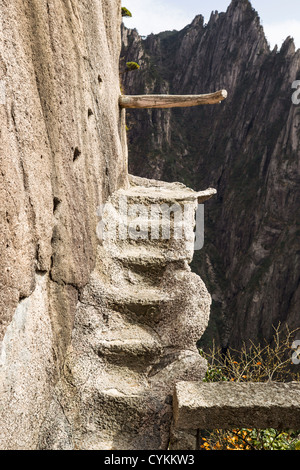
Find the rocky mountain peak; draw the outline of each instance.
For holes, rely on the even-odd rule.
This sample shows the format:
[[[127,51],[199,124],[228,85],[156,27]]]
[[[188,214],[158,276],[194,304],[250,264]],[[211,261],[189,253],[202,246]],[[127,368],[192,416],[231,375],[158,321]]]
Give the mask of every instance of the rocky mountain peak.
[[[294,56],[296,49],[294,39],[290,36],[289,35],[283,43],[280,50],[281,54],[288,56]]]

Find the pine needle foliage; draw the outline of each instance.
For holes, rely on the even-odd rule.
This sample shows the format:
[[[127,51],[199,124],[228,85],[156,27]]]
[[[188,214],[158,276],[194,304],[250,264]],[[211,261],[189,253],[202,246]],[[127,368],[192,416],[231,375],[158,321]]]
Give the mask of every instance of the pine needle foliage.
[[[125,7],[122,7],[121,10],[122,17],[132,17],[132,13]]]

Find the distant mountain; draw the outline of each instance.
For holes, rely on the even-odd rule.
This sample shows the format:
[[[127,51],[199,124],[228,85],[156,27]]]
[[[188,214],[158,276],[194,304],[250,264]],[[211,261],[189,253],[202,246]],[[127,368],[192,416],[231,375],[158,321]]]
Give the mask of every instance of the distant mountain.
[[[292,83],[300,77],[300,50],[296,51],[293,40],[288,37],[280,49],[270,50],[258,15],[248,0],[233,0],[225,13],[213,12],[207,25],[200,14],[182,31],[169,31],[143,38],[136,31],[122,27],[123,44],[121,62],[136,61],[142,66],[139,70],[123,74],[123,87],[126,94],[162,93],[187,94],[209,93],[225,87],[229,97],[222,104],[195,108],[166,110],[132,110],[127,112],[129,148],[129,170],[135,175],[172,181],[180,181],[199,191],[211,186],[218,190],[218,195],[205,205],[205,247],[195,254],[193,269],[203,277],[213,298],[211,321],[204,339],[206,343],[214,339],[223,346],[239,347],[243,341],[271,340],[274,326],[287,323],[291,329],[300,326],[299,256],[300,252],[299,204],[300,108],[292,103]]]

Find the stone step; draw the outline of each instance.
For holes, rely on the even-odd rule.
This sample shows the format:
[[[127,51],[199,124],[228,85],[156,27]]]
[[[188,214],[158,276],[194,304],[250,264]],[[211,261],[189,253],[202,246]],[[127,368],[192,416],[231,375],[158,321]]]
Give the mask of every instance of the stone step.
[[[153,247],[145,246],[137,246],[133,244],[128,244],[126,247],[118,249],[115,245],[112,253],[111,251],[111,256],[115,259],[121,262],[125,265],[155,266],[156,265],[161,267],[165,266],[169,263],[186,260],[190,255],[190,251],[186,252],[180,252],[175,249],[171,250],[169,246],[164,249],[161,248],[158,250],[153,249]]]
[[[161,319],[161,307],[163,302],[157,302],[152,303],[148,302],[146,304],[138,303],[123,303],[119,305],[115,303],[113,307],[115,311],[124,314],[128,318],[136,322],[136,323],[145,325],[150,327],[154,327],[160,323]]]
[[[109,302],[110,309],[123,315],[128,319],[139,325],[143,325],[153,328],[161,321],[161,312],[163,307],[172,301],[172,296],[158,289],[149,288],[144,290],[142,289],[138,292],[131,292],[126,295],[117,297],[113,296]]]
[[[100,356],[104,356],[114,363],[123,364],[130,368],[131,361],[134,361],[135,366],[141,367],[141,361],[144,367],[146,361],[150,366],[160,354],[161,350],[159,344],[152,340],[144,338],[140,339],[131,338],[126,340],[102,340],[97,346],[97,354]]]
[[[140,286],[127,286],[126,290],[121,291],[116,288],[114,291],[110,291],[109,296],[109,304],[111,304],[110,300],[115,304],[127,305],[146,306],[153,306],[158,305],[162,302],[171,302],[172,296],[165,292],[161,289],[157,288],[152,288]]]
[[[161,355],[162,349],[161,345],[157,336],[154,332],[136,325],[130,325],[130,326],[103,333],[103,337],[99,338],[99,334],[95,339],[93,349],[101,357],[105,357],[109,362],[120,365],[124,365],[128,368],[138,369],[147,367],[152,365],[157,359]]]
[[[121,189],[113,194],[112,200],[117,202],[121,197],[126,198],[129,204],[142,203],[146,202],[159,204],[168,203],[166,204],[202,203],[216,194],[216,190],[211,188],[204,191],[198,192],[188,188],[179,183],[170,184],[170,185],[152,186],[148,187],[140,186],[132,186],[128,189]]]
[[[155,266],[163,268],[169,263],[182,262],[186,260],[191,263],[194,253],[194,241],[176,240],[171,238],[170,240],[152,241],[136,240],[105,242],[104,246],[110,254],[111,258],[125,266],[144,266],[153,267]]]
[[[192,237],[194,225],[194,211],[185,215],[182,211],[174,218],[172,212],[170,216],[166,213],[159,217],[156,213],[151,219],[151,214],[142,217],[136,216],[123,216],[115,212],[107,214],[106,218],[110,220],[106,222],[108,230],[107,233],[112,236],[105,238],[108,239],[121,239],[125,240],[132,239],[132,240],[139,239],[150,241],[155,240],[153,241],[167,240],[171,238],[183,239],[191,239]]]
[[[113,310],[119,311],[123,308],[134,308],[138,309],[142,306],[144,310],[150,307],[154,307],[171,301],[176,293],[165,292],[161,287],[153,286],[154,280],[145,278],[148,276],[160,276],[160,270],[156,274],[156,270],[148,272],[146,266],[143,274],[144,268],[137,275],[137,279],[132,277],[136,274],[129,269],[126,276],[131,276],[131,282],[120,279],[118,284],[112,285],[103,281],[96,273],[92,276],[89,285],[85,288],[81,294],[81,303],[86,304],[95,305]]]
[[[128,189],[122,189],[113,194],[109,201],[104,207],[98,235],[107,249],[116,257],[115,252],[121,261],[126,262],[133,259],[140,260],[142,264],[163,263],[165,257],[168,261],[186,259],[191,262],[194,253],[195,231],[195,211],[199,202],[208,199],[216,192],[212,188],[198,193],[178,183],[173,184],[163,183],[157,186],[132,186]],[[128,252],[123,254],[123,249],[128,245],[139,247],[145,245],[145,252],[155,247],[158,253],[154,256],[142,253],[134,254]],[[133,204],[138,205],[133,208]]]
[[[112,387],[106,387],[98,391],[96,398],[99,409],[105,411],[101,416],[101,422],[96,414],[92,415],[87,427],[87,432],[93,436],[97,433],[100,438],[95,439],[94,450],[126,450],[130,449],[137,450],[150,450],[162,448],[162,433],[168,435],[169,431],[167,421],[171,419],[171,405],[165,403],[166,399],[159,396],[155,396],[153,392],[137,386],[133,386],[131,390],[125,389],[116,385]],[[139,428],[136,432],[137,427],[136,423],[139,423]]]
[[[107,206],[102,215],[102,221],[100,237],[106,245],[115,244],[123,245],[127,243],[142,244],[144,243],[150,246],[163,247],[176,243],[179,250],[193,245],[195,237],[194,231],[195,223],[195,211],[193,206],[183,210],[179,206],[175,206],[176,212],[169,211],[168,209],[161,214],[159,209],[154,212],[150,211],[153,206],[143,206],[143,214],[137,213],[133,215],[129,215],[126,211],[123,213],[111,206]]]

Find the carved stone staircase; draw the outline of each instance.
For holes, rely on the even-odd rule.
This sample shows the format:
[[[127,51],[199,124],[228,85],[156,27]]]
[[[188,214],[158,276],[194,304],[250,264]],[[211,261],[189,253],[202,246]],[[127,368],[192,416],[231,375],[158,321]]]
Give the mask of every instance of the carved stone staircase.
[[[175,384],[179,381],[202,380],[206,370],[206,364],[197,351],[196,342],[202,335],[208,323],[211,299],[202,280],[191,272],[189,265],[194,253],[194,240],[195,212],[198,205],[215,194],[215,189],[197,193],[178,183],[171,184],[131,177],[130,187],[114,194],[102,209],[102,219],[97,230],[102,239],[98,249],[97,264],[89,283],[81,294],[76,314],[72,344],[65,366],[65,378],[57,388],[57,397],[50,414],[63,412],[65,419],[64,429],[49,429],[49,423],[54,420],[49,416],[45,424],[41,448],[111,449],[167,449],[169,441],[172,416],[172,395]],[[156,217],[162,207],[164,211],[162,217]]]

